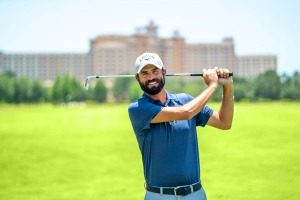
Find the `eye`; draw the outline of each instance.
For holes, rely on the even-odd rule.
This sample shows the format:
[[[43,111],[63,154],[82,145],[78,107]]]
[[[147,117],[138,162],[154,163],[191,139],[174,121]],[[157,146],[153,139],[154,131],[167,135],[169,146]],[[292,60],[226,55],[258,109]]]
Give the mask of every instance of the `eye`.
[[[141,72],[141,76],[145,77],[146,75],[147,77],[147,72]]]
[[[158,68],[157,70],[156,68],[154,71],[153,69],[153,74],[157,75],[159,72]]]

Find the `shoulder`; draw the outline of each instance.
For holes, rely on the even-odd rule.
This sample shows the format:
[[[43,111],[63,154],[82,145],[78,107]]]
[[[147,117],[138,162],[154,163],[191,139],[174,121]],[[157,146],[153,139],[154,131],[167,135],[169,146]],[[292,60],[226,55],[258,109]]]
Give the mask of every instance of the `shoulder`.
[[[184,104],[185,103],[186,103],[192,100],[193,98],[195,98],[190,95],[185,93],[178,93],[176,94],[169,94],[171,99],[175,99],[174,100]]]
[[[147,102],[144,98],[140,98],[130,103],[128,107],[129,110],[134,109],[136,108],[145,106],[148,102],[148,100]]]
[[[143,113],[147,112],[147,113],[158,110],[160,111],[162,107],[158,105],[157,105],[152,101],[144,97],[141,97],[141,98],[134,101],[128,106],[128,112],[131,113]]]

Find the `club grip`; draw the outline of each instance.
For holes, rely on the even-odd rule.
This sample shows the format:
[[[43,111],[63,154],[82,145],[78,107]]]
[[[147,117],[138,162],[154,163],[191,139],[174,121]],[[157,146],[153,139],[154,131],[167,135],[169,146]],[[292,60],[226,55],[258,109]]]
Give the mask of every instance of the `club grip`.
[[[191,73],[190,76],[203,76],[203,74],[201,73]],[[233,76],[233,72],[229,72],[229,76]]]

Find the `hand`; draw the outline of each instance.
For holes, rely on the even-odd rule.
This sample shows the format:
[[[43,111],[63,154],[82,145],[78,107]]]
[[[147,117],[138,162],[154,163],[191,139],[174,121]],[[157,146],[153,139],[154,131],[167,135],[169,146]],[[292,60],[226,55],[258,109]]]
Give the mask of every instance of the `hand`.
[[[215,84],[218,83],[222,85],[223,86],[234,83],[233,82],[233,80],[231,76],[229,76],[229,70],[225,68],[220,68],[216,67],[212,69],[203,69],[203,77],[205,81],[205,82],[209,87],[211,84]]]
[[[214,68],[216,71],[218,76],[218,80],[219,84],[221,84],[223,86],[230,84],[234,83],[233,82],[232,76],[229,76],[229,70],[225,68],[220,68],[216,67]]]
[[[203,71],[203,78],[207,86],[214,85],[216,88],[218,85],[218,77],[216,68],[212,69],[205,69],[205,68],[201,71]]]

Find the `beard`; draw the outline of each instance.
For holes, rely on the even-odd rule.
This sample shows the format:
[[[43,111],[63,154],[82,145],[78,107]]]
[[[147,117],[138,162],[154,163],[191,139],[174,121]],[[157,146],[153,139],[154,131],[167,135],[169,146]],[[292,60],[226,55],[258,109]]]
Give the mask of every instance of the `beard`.
[[[165,77],[164,77],[160,79],[153,79],[145,82],[145,84],[141,83],[139,79],[138,81],[140,86],[142,90],[146,93],[150,95],[155,95],[159,93],[163,88],[165,84]],[[153,86],[149,88],[149,86],[148,88],[150,82],[153,82],[154,81],[158,82],[158,86]]]

